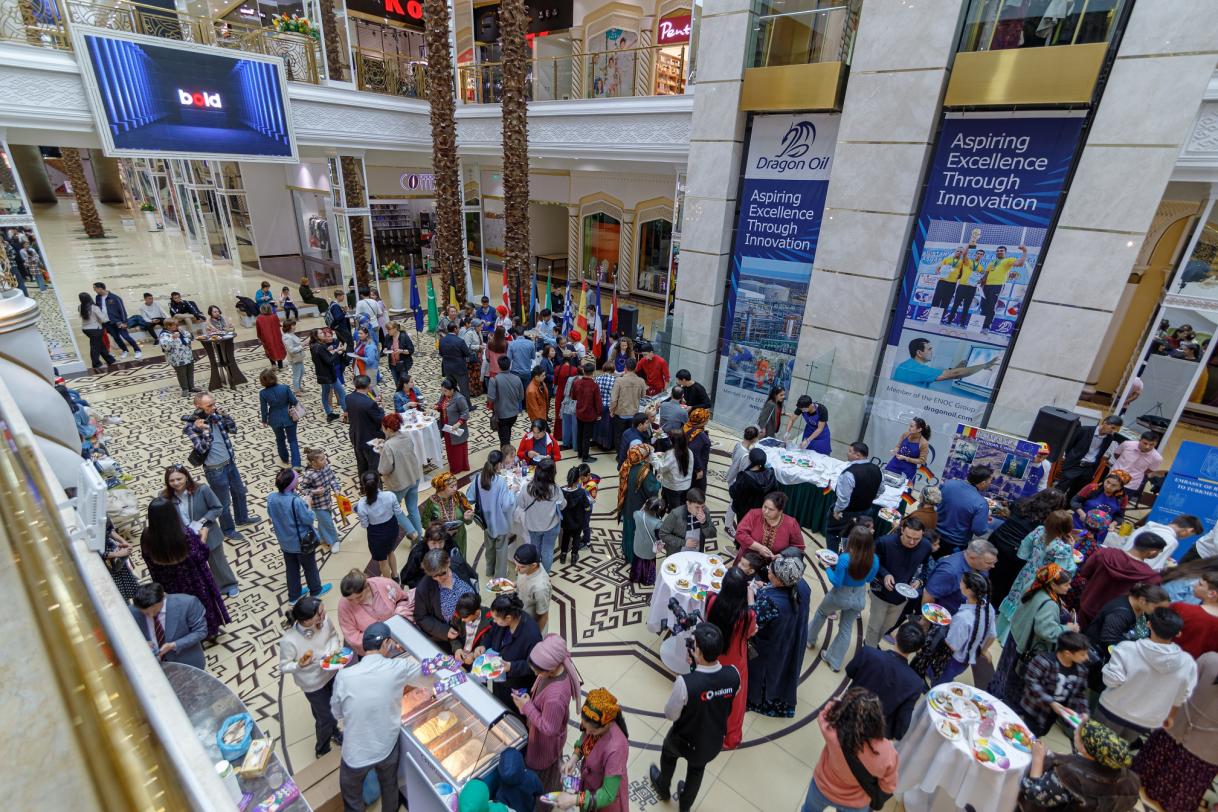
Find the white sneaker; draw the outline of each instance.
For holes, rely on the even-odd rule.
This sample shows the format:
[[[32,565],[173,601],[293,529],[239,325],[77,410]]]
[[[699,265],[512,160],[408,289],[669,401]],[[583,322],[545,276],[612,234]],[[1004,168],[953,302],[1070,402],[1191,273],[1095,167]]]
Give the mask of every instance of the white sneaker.
[[[137,360],[141,360],[143,356],[141,351],[137,348],[134,353],[134,359]]]
[[[330,552],[333,556],[339,553],[341,548],[341,542],[336,542],[331,545]]]
[[[128,353],[124,350],[125,351],[121,351],[118,357],[119,360],[126,360],[128,356]]]

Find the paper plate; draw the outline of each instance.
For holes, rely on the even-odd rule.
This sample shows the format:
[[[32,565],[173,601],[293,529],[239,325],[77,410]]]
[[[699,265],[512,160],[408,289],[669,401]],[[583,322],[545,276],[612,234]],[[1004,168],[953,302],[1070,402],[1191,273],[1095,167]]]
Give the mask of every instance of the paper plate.
[[[818,558],[828,566],[834,566],[838,560],[838,554],[830,550],[824,549],[818,549],[815,553]]]
[[[322,659],[320,666],[322,670],[331,671],[335,671],[340,670],[352,661],[354,654],[352,649],[344,647],[337,652]]]
[[[489,680],[493,680],[497,679],[505,673],[503,658],[496,656],[488,656],[484,654],[476,658],[471,666],[470,673],[474,676]]]
[[[511,580],[504,578],[491,578],[487,584],[487,589],[492,592],[496,593],[511,592],[515,591],[515,585]]]
[[[936,725],[940,733],[948,740],[953,741],[959,738],[962,733],[958,724],[950,719],[940,719]]]
[[[909,584],[899,583],[894,586],[895,591],[900,595],[908,599],[918,598],[920,592]]]
[[[924,618],[934,624],[946,626],[950,624],[951,618],[951,613],[937,603],[924,603],[920,609]]]

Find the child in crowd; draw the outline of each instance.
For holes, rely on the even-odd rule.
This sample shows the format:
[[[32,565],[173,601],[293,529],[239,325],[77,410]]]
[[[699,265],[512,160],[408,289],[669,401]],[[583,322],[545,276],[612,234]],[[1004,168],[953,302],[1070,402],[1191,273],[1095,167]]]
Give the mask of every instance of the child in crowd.
[[[1174,718],[1180,707],[1191,694],[1197,679],[1197,666],[1192,657],[1173,642],[1183,628],[1183,621],[1177,613],[1168,608],[1159,608],[1152,612],[1150,618],[1150,638],[1123,642],[1113,648],[1111,658],[1102,671],[1105,688],[1099,699],[1094,717],[1131,743]]]
[[[952,681],[980,658],[985,658],[985,652],[996,638],[996,621],[994,609],[989,600],[989,580],[976,572],[966,571],[961,579],[961,590],[966,600],[952,617],[945,642],[952,651],[952,656],[936,683]]]
[[[651,497],[634,513],[634,532],[633,545],[634,559],[631,565],[629,579],[631,583],[646,586],[654,586],[656,571],[656,557],[661,545],[659,541],[659,528],[666,510],[663,498]]]
[[[572,565],[578,562],[579,550],[584,544],[584,535],[590,521],[593,501],[581,482],[580,470],[588,466],[575,465],[568,470],[566,485],[562,489],[565,503],[561,513],[561,530],[559,552],[559,562],[565,564],[569,552]]]
[[[318,534],[322,545],[332,554],[337,554],[340,550],[340,544],[333,516],[335,506],[334,495],[340,491],[338,479],[324,450],[309,447],[305,452],[307,465],[301,474],[297,490],[301,496],[307,498],[316,518]]]
[[[299,320],[299,310],[290,297],[289,286],[282,286],[279,304],[283,311],[285,319],[290,319],[294,321]]]
[[[1025,687],[1021,702],[1021,715],[1034,735],[1041,738],[1050,731],[1056,718],[1070,711],[1082,718],[1088,711],[1087,693],[1090,650],[1089,639],[1079,632],[1064,632],[1057,640],[1055,652],[1041,652],[1028,663],[1025,673]]]
[[[475,658],[474,651],[481,643],[482,639],[493,623],[489,609],[483,610],[480,594],[476,592],[469,592],[459,596],[450,623],[458,635],[451,640],[455,657],[464,664],[468,670]]]

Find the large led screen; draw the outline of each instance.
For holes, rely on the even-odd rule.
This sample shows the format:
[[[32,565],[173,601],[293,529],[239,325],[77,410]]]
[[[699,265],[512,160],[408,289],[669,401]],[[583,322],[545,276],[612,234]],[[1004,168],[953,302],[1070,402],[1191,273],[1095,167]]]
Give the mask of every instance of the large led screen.
[[[78,54],[88,54],[83,61],[86,86],[106,154],[114,156],[238,159],[256,161],[296,161],[296,154],[282,62],[277,58],[78,26],[72,31]]]

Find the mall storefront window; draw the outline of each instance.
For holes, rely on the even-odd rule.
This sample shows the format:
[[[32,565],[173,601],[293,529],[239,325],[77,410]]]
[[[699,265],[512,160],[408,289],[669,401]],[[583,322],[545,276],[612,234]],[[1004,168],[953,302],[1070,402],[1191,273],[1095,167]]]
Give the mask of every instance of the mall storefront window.
[[[622,224],[620,219],[603,211],[584,215],[582,222],[582,278],[590,283],[594,283],[599,280],[602,285],[611,286],[615,284],[620,258],[620,241]]]
[[[978,51],[1108,42],[1127,0],[971,0],[963,28],[958,51]]]

